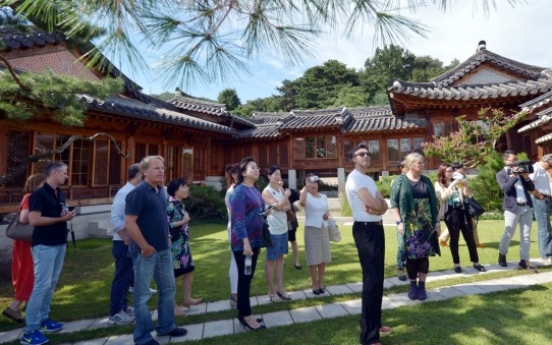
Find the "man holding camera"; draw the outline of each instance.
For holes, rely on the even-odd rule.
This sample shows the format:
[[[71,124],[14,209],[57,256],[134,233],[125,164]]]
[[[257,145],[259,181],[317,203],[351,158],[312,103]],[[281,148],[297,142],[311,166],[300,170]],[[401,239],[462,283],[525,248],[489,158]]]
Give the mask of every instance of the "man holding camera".
[[[551,192],[549,174],[548,176],[547,170],[552,168],[552,154],[547,154],[542,157],[541,160],[533,165],[534,172],[529,176],[534,183],[535,189],[531,197],[534,208],[533,212],[538,225],[538,237],[539,253],[545,265],[552,265],[551,255],[552,257],[552,227],[550,222],[551,206]]]
[[[511,150],[506,150],[503,154],[503,159],[505,164],[505,168],[496,174],[496,179],[504,194],[503,204],[505,224],[505,230],[500,241],[498,262],[500,266],[505,267],[507,266],[506,256],[508,251],[508,247],[515,232],[516,225],[519,223],[520,227],[520,258],[519,267],[523,269],[533,270],[529,263],[530,235],[532,223],[532,212],[533,204],[529,193],[534,191],[535,187],[533,182],[529,176],[532,170],[532,166],[518,161],[516,153]]]

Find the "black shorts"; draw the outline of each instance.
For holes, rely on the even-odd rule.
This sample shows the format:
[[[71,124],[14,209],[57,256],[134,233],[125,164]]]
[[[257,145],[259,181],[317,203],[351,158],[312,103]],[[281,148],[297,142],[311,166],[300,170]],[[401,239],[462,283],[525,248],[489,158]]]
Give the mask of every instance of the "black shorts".
[[[296,240],[296,233],[297,229],[296,228],[294,229],[289,229],[288,232],[288,241],[291,242],[295,242]]]

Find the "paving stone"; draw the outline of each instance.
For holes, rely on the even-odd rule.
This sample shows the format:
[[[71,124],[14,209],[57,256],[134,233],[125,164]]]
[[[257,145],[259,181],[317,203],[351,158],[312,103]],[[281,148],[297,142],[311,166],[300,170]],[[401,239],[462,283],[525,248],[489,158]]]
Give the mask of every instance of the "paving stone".
[[[77,332],[86,329],[92,325],[96,320],[94,319],[83,319],[85,320],[80,320],[68,322],[64,324],[63,328],[60,332],[60,333],[64,333]]]
[[[167,336],[159,336],[155,333],[157,332],[153,332],[153,339],[157,341],[158,343],[163,344],[168,344],[170,340],[171,337]],[[179,338],[182,339],[182,337]]]
[[[355,282],[357,283],[351,283],[345,284],[354,292],[362,292],[363,286],[364,285],[360,282]]]
[[[392,309],[397,307],[397,305],[388,297],[384,295],[382,299],[382,310],[385,309]]]
[[[350,315],[357,315],[361,313],[362,309],[362,303],[361,299],[356,299],[354,300],[346,301],[338,303],[343,306]]]
[[[384,279],[384,289],[387,289],[397,285],[395,280],[392,281],[391,279]],[[401,282],[397,277],[397,281]]]
[[[207,303],[206,310],[207,313],[214,312],[223,311],[232,309],[228,300],[224,300],[220,301]]]
[[[192,306],[191,308],[185,310],[186,315],[194,315],[205,314],[207,309],[207,303],[200,303],[200,304]]]
[[[291,297],[293,301],[302,300],[306,299],[307,297],[304,291],[300,290],[301,291],[296,291],[288,292],[288,293]]]
[[[323,319],[324,318],[333,318],[343,316],[345,316],[349,314],[345,308],[340,304],[336,303],[330,303],[332,304],[328,304],[315,306],[316,309]]]
[[[270,299],[268,295],[260,295],[262,296],[257,296],[257,299],[258,305],[267,305],[273,303]]]
[[[438,293],[446,299],[447,299],[464,296],[466,295],[465,293],[459,290],[457,290],[450,286],[446,287],[444,287],[433,289],[433,290]]]
[[[259,304],[259,302],[257,296],[254,296],[250,297],[250,305],[251,307],[258,306]]]
[[[107,340],[107,338],[99,338],[97,339],[81,341],[73,344],[76,345],[104,345]]]
[[[21,327],[20,329],[16,329],[4,332],[0,332],[0,339],[2,339],[2,342],[8,342],[13,341],[20,338],[22,336],[23,330]]]
[[[292,318],[295,323],[302,323],[309,322],[322,319],[322,317],[319,313],[317,309],[313,306],[314,307],[307,307],[290,310],[289,312]]]
[[[264,322],[267,328],[275,327],[280,326],[285,326],[293,324],[293,320],[289,312],[287,311],[277,311],[279,312],[268,313],[263,315]]]
[[[489,292],[496,292],[508,290],[509,289],[501,285],[498,285],[490,281],[482,281],[480,282],[473,283],[473,284],[482,289]]]
[[[106,318],[100,318],[95,320],[88,328],[89,329],[95,329],[102,328],[111,327],[111,326],[107,324],[109,317],[104,317]]]
[[[204,325],[203,338],[207,338],[212,337],[233,334],[234,332],[233,322],[231,318],[227,320],[221,320],[209,322],[206,322]]]
[[[462,284],[460,285],[455,285],[454,288],[468,295],[473,295],[478,294],[489,293],[473,284]]]
[[[387,296],[393,303],[395,303],[396,307],[408,306],[420,303],[420,301],[416,300],[410,300],[407,295],[407,293],[401,293],[399,294],[391,294]]]
[[[335,295],[339,295],[350,294],[354,292],[346,285],[344,284],[342,285],[335,285],[326,287],[326,291],[335,296]]]
[[[438,292],[434,290],[426,290],[427,294],[427,299],[424,301],[422,302],[432,302],[441,301],[445,300],[445,297],[444,297]]]
[[[400,286],[405,285],[410,283],[407,281],[401,281],[397,278],[399,277],[392,277],[384,280],[384,288],[388,288],[386,285],[386,281],[392,285],[390,286]]]
[[[122,335],[110,336],[105,343],[105,345],[125,345],[132,344],[134,343],[133,336],[132,334],[125,334],[127,335]]]
[[[195,341],[203,339],[204,325],[205,324],[201,323],[199,324],[185,325],[181,325],[178,327],[184,327],[189,332],[183,337],[174,337],[170,338],[169,343],[174,343],[179,342],[177,343],[188,341]]]
[[[518,278],[513,280],[517,281],[521,281],[522,279],[526,280],[529,284],[530,285],[542,284],[549,283],[552,279],[552,275],[544,273],[542,273],[537,274],[531,274],[523,276],[513,277],[511,278]]]
[[[525,284],[521,284],[518,282],[509,277],[510,278],[503,278],[495,280],[493,280],[493,283],[503,286],[508,289],[516,289],[525,288],[526,286]]]

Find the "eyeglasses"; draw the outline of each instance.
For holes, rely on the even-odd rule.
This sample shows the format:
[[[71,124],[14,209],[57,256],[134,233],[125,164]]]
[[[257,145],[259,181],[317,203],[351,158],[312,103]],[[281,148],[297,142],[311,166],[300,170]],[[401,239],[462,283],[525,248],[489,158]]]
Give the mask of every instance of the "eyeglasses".
[[[354,157],[358,156],[363,157],[367,156],[370,157],[368,152],[361,152],[354,154]]]

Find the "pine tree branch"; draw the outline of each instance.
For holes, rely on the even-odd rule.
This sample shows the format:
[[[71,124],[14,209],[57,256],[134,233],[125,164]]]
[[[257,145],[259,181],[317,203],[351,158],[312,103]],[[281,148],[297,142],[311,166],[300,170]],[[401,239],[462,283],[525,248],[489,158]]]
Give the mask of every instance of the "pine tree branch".
[[[21,89],[25,91],[30,91],[30,88],[28,87],[24,84],[22,82],[13,69],[13,67],[9,61],[9,60],[5,58],[1,53],[0,55],[0,61],[2,61],[6,66],[12,77]]]

